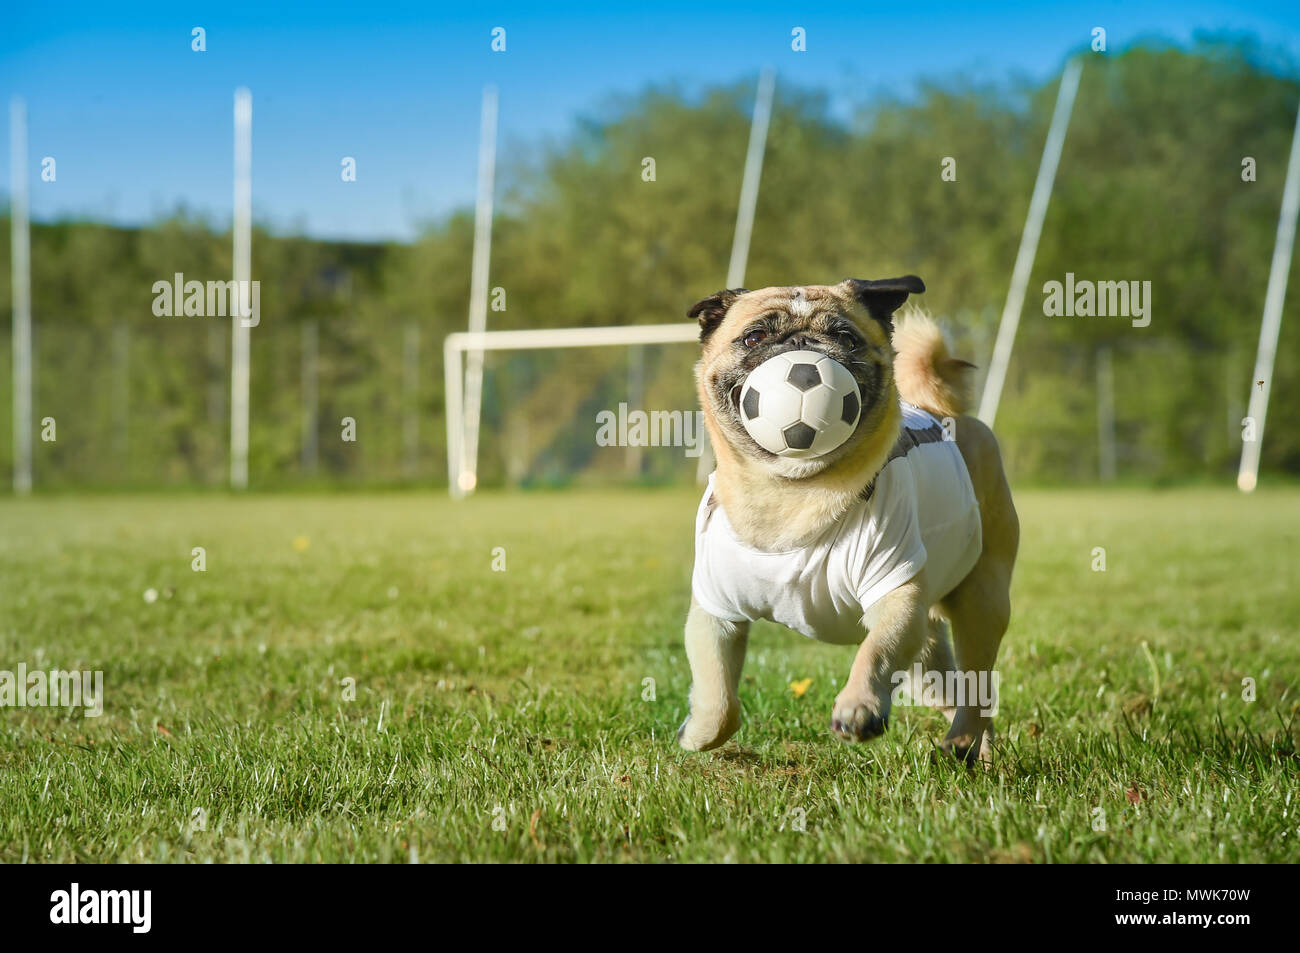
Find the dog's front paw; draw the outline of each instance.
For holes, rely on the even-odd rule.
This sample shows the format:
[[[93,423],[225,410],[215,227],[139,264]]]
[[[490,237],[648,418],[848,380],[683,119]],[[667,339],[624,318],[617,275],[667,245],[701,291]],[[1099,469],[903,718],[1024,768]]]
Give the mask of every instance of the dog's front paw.
[[[723,744],[735,734],[740,724],[740,710],[738,705],[719,713],[690,714],[677,731],[677,738],[680,746],[686,750],[697,751],[710,750]]]
[[[874,698],[846,689],[838,695],[832,711],[831,730],[841,739],[847,741],[868,741],[884,733],[888,727],[889,707],[887,700],[883,705]]]

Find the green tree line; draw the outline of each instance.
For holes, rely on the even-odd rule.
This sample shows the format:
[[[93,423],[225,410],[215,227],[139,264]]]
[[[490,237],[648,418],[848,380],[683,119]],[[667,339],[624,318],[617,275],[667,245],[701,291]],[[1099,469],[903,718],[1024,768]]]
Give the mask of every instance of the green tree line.
[[[1085,54],[1085,68],[1040,246],[996,427],[1013,476],[1024,481],[1090,481],[1098,475],[1098,361],[1107,353],[1112,363],[1119,477],[1147,481],[1228,479],[1235,470],[1299,90],[1294,68],[1251,38],[1214,35],[1181,46],[1150,40],[1113,55]],[[865,99],[845,122],[822,91],[778,85],[746,281],[750,287],[917,273],[929,286],[921,303],[944,322],[962,353],[982,366],[988,361],[1057,90],[1057,82],[980,84],[958,77],[926,82],[908,97]],[[724,282],[752,108],[753,77],[728,86],[690,95],[670,85],[614,101],[577,121],[567,138],[503,159],[489,285],[504,289],[505,309],[488,315],[493,329],[673,322]],[[467,209],[430,224],[413,243],[329,243],[255,228],[252,275],[261,282],[261,323],[253,332],[251,475],[254,483],[444,481],[442,339],[466,324],[473,222]],[[137,230],[77,220],[32,228],[32,280],[36,349],[35,422],[57,420],[57,441],[36,443],[37,485],[221,483],[226,477],[230,324],[214,318],[156,318],[152,285],[179,272],[202,281],[231,275],[231,235],[185,210]],[[594,447],[594,411],[626,399],[633,378],[644,406],[685,410],[692,402],[689,346],[645,350],[491,356],[485,390],[482,478],[487,483],[607,478],[685,479],[694,463],[668,451],[641,454],[629,467],[625,450]],[[1300,473],[1300,434],[1287,412],[1300,398],[1300,289],[1292,288],[1284,316],[1262,462],[1266,471]],[[1151,323],[1143,329],[1120,317],[1049,317],[1043,313],[1043,285],[1070,273],[1084,280],[1151,282]],[[0,339],[0,466],[11,466],[9,334]],[[304,355],[314,345],[316,360],[315,460],[304,452]],[[10,273],[0,270],[0,319],[10,322]],[[357,420],[357,442],[340,441],[339,420]],[[0,252],[9,261],[7,221]]]

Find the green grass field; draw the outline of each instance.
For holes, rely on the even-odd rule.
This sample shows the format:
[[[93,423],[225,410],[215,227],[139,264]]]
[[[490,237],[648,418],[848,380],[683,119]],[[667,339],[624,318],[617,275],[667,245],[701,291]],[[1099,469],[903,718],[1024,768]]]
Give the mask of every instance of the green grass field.
[[[1294,862],[1299,859],[1300,490],[1264,490],[1247,499],[1230,490],[1019,492],[1023,543],[1013,591],[1013,619],[1001,656],[1000,753],[994,768],[970,772],[932,757],[945,722],[928,709],[897,709],[887,736],[861,747],[836,742],[827,729],[832,701],[848,670],[853,649],[816,644],[771,625],[755,631],[742,687],[746,722],[735,739],[713,754],[684,754],[674,744],[689,685],[680,627],[688,601],[694,490],[485,495],[457,505],[438,495],[52,498],[0,503],[0,666],[104,671],[104,715],[50,708],[0,708],[0,861],[725,861]],[[206,572],[192,571],[193,547],[205,547]],[[1094,547],[1105,548],[1106,572],[1092,571]],[[1243,700],[1244,678],[1254,679],[1255,701]],[[800,697],[789,684],[812,679]]]

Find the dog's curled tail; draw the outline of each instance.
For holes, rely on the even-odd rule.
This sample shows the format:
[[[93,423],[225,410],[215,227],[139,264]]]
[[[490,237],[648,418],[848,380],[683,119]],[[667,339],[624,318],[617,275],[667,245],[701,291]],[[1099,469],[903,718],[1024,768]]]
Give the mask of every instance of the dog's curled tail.
[[[966,412],[970,405],[970,390],[969,371],[975,366],[966,361],[949,356],[946,342],[939,327],[929,315],[917,308],[905,308],[899,315],[891,340],[897,355],[894,363],[896,380],[902,399],[940,417],[956,417]]]

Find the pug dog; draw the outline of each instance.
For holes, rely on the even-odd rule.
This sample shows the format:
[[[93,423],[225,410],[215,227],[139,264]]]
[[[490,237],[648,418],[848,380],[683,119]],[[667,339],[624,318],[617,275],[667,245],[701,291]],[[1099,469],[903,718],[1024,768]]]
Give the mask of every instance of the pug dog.
[[[849,279],[834,285],[722,290],[698,302],[687,313],[699,321],[702,355],[696,367],[697,390],[717,464],[698,511],[691,605],[685,627],[685,648],[692,676],[688,716],[677,733],[680,746],[693,751],[717,748],[739,730],[741,710],[738,689],[750,625],[759,618],[775,621],[820,641],[859,646],[846,683],[834,703],[829,727],[846,741],[868,741],[886,732],[896,686],[911,671],[913,698],[919,698],[914,673],[937,673],[943,686],[998,683],[992,669],[1010,617],[1009,586],[1018,546],[1019,526],[995,438],[989,428],[966,412],[968,363],[951,357],[937,325],[914,308],[895,329],[892,315],[925,284],[914,275],[881,280]],[[740,393],[749,371],[776,354],[807,349],[830,356],[851,372],[861,393],[860,418],[848,441],[822,456],[804,460],[773,454],[754,441],[741,420]],[[941,748],[969,764],[991,758],[992,710],[987,700],[945,692],[939,704],[951,723]]]

